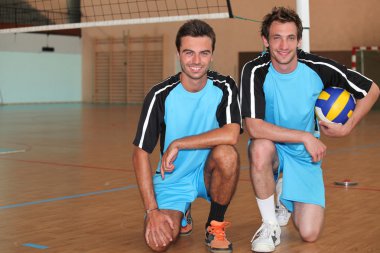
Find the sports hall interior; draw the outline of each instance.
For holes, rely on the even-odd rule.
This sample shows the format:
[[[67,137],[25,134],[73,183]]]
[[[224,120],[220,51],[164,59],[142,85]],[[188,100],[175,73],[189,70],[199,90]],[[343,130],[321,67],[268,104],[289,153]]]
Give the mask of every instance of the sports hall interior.
[[[133,141],[144,97],[153,85],[180,70],[174,41],[178,29],[184,21],[171,22],[86,27],[71,29],[0,33],[0,252],[42,252],[93,253],[150,252],[143,239],[144,208],[141,200],[132,164]],[[291,221],[282,231],[281,243],[276,249],[277,253],[288,252],[317,253],[322,252],[380,252],[380,176],[380,103],[378,100],[373,109],[347,138],[322,138],[328,150],[322,165],[326,190],[326,214],[324,228],[320,239],[314,243],[303,243]],[[340,62],[351,68],[354,53],[358,70],[380,85],[380,20],[379,15],[380,1],[376,0],[310,1],[310,51]],[[230,0],[234,18],[214,19],[206,20],[215,30],[217,40],[211,69],[233,77],[239,86],[242,65],[264,50],[260,34],[260,21],[275,5],[296,8],[297,0]],[[250,252],[250,241],[261,221],[249,175],[247,148],[248,135],[244,131],[237,145],[241,162],[241,170],[237,190],[225,217],[233,224],[226,232],[236,252]],[[204,226],[209,210],[209,204],[203,200],[195,200],[192,209],[195,231],[189,236],[180,238],[168,252],[207,252],[204,242]],[[108,6],[121,1],[97,0],[83,0],[86,5],[104,3]],[[158,145],[150,159],[153,170],[159,159]],[[333,182],[350,180],[359,184],[350,187],[338,186]],[[1,8],[7,0],[0,0],[0,29],[6,28]],[[25,0],[25,4],[38,11],[37,1]]]

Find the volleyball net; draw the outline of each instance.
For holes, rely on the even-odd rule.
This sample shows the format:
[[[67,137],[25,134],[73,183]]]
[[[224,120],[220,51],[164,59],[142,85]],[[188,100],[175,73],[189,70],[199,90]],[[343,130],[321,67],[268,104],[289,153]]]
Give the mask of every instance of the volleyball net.
[[[108,26],[151,23],[157,23],[181,21],[192,19],[220,19],[233,17],[230,0],[121,0],[19,0],[0,0],[0,33],[9,33],[32,32],[84,28],[87,27]]]

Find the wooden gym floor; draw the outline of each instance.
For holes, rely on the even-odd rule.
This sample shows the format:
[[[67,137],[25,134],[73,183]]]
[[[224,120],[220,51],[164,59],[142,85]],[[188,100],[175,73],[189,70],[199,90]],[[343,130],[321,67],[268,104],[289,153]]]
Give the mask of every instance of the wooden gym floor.
[[[120,106],[60,104],[56,105],[22,105],[0,106],[0,253],[17,252],[100,252],[105,253],[150,252],[142,238],[143,209],[136,183],[131,161],[132,143],[141,106]],[[291,223],[283,229],[281,243],[275,252],[303,252],[307,253],[330,252],[380,252],[380,111],[372,111],[349,137],[340,139],[322,139],[328,145],[328,154],[323,163],[327,202],[325,226],[321,238],[315,243],[303,243]],[[228,237],[233,243],[235,252],[250,252],[250,239],[261,223],[250,180],[246,152],[247,135],[243,134],[238,145],[241,156],[241,173],[237,191],[225,218],[233,223],[228,230]],[[209,205],[203,200],[198,200],[194,203],[192,211],[195,224],[193,234],[180,239],[168,252],[208,252],[204,244],[204,223],[208,215]],[[334,186],[333,181],[348,179],[359,182],[358,186],[347,188]],[[150,162],[154,168],[158,160],[157,148]]]

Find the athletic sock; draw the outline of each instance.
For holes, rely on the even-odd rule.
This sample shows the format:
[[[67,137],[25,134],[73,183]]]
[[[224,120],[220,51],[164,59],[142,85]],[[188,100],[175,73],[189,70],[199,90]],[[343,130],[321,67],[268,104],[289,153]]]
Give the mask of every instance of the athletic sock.
[[[217,202],[211,201],[211,206],[207,223],[206,224],[206,229],[210,224],[212,220],[218,221],[220,222],[224,221],[224,216],[228,207],[229,204],[223,205],[218,204]]]
[[[261,216],[262,216],[263,222],[274,224],[276,224],[278,223],[276,218],[275,211],[274,194],[269,197],[270,198],[264,199],[262,199],[256,198],[260,212]]]

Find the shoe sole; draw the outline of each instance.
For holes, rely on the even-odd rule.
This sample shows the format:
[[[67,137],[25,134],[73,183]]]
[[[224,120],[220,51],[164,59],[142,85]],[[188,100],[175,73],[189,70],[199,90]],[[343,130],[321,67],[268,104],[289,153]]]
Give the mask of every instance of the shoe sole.
[[[268,252],[272,252],[275,251],[275,246],[273,249],[269,247],[263,246],[264,247],[254,249],[252,246],[251,250],[254,252],[266,252],[264,253]]]
[[[280,244],[280,240],[277,240],[276,244],[275,242],[275,247],[274,246],[273,250],[270,245],[265,245],[261,246],[264,248],[257,248],[257,246],[255,250],[253,246],[252,245],[251,250],[254,252],[263,252],[268,253],[266,252],[271,252],[275,251],[275,248],[277,246]]]
[[[276,248],[276,246],[280,245],[280,238],[279,241],[278,239],[274,245],[274,248],[272,249],[271,245],[262,245],[261,248],[256,246],[256,248],[255,250],[252,244],[251,250],[254,252],[273,252]]]
[[[208,248],[209,251],[215,253],[230,253],[234,250],[230,249],[218,249],[210,248],[212,247],[208,244],[210,243],[205,242],[205,244]]]
[[[188,236],[192,234],[192,230],[189,231],[185,233],[180,233],[179,236],[183,237],[181,236],[185,237]]]
[[[284,227],[287,226],[288,222],[284,223],[282,223],[278,222],[278,223],[280,227]]]
[[[182,232],[180,231],[179,235],[182,236],[188,236],[192,234],[193,228],[190,228],[192,229],[186,232]],[[192,221],[190,225],[193,226]]]
[[[274,252],[275,249],[271,250],[272,249],[258,249],[260,250],[250,249],[254,252],[260,252],[265,253],[270,252]]]
[[[188,236],[192,234],[193,228],[191,228],[192,229],[187,232],[181,232],[181,229],[179,235],[180,236]],[[189,214],[189,215],[186,219],[188,222],[190,219],[190,224],[189,222],[187,226],[190,225],[192,227],[193,225],[193,220],[191,216],[191,214]]]

